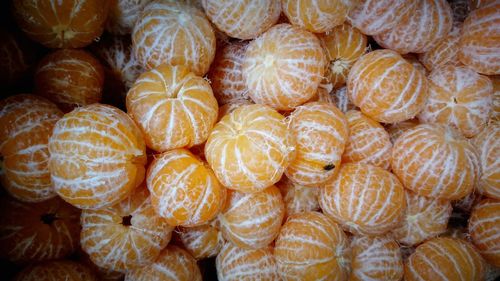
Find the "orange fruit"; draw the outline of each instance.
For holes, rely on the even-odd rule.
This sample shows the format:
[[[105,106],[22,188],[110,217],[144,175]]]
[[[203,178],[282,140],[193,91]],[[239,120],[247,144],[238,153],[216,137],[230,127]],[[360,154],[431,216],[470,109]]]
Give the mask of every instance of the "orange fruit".
[[[393,229],[392,233],[395,239],[400,243],[411,246],[417,245],[426,240],[437,236],[445,232],[447,228],[448,222],[453,208],[449,201],[423,197],[407,191],[406,196],[407,208],[402,221],[400,225]]]
[[[58,280],[73,281],[95,281],[100,280],[90,268],[80,263],[68,260],[60,260],[58,261],[49,261],[26,267],[20,272],[16,276],[13,280],[16,281],[54,281]]]
[[[219,121],[225,116],[231,113],[238,108],[244,105],[249,105],[254,104],[253,102],[247,99],[239,99],[237,100],[233,100],[229,103],[227,103],[219,107],[218,121]]]
[[[14,262],[40,261],[45,260],[62,258],[70,255],[79,247],[78,240],[80,229],[79,221],[80,211],[57,197],[42,202],[34,203],[29,203],[19,202],[8,197],[3,197],[0,201],[0,256]]]
[[[500,267],[500,236],[498,235],[500,230],[500,201],[492,199],[484,199],[476,205],[471,214],[468,224],[469,232],[473,243],[478,249],[482,256],[491,264],[496,267]]]
[[[480,73],[489,75],[500,74],[500,19],[498,16],[498,11],[500,8],[500,2],[496,1],[489,1],[491,2],[471,12],[465,21],[463,26],[462,33],[459,44],[459,58],[462,63],[472,68],[476,71]]]
[[[453,18],[451,8],[446,0],[421,0],[416,2],[415,7],[408,13],[393,27],[389,30],[374,36],[377,43],[382,47],[394,50],[401,54],[412,53],[423,53],[428,51],[432,48],[444,37],[449,33],[452,28]]]
[[[311,32],[318,33],[330,32],[333,28],[342,24],[346,20],[348,12],[354,4],[349,1],[333,0],[281,0],[283,12],[286,16],[291,24],[301,27]]]
[[[271,281],[280,280],[277,269],[276,261],[271,247],[267,247],[260,249],[247,249],[239,248],[230,243],[226,243],[219,254],[216,259],[216,267],[218,280],[225,281],[249,281],[254,280]]]
[[[152,204],[157,213],[167,221],[170,225],[177,226],[195,226],[204,224],[216,217],[225,201],[226,192],[224,187],[220,185],[212,170],[204,163],[187,150],[183,149],[176,149],[164,153],[156,157],[150,165],[148,169],[147,178],[147,186],[151,193]]]
[[[282,197],[278,188],[272,186],[262,191],[254,193],[245,193],[229,190],[226,202],[225,207],[219,216],[223,237],[235,245],[241,248],[252,249],[257,249],[267,247],[276,237],[280,229],[285,213],[285,206]]]
[[[112,34],[123,35],[131,34],[134,26],[142,10],[144,9],[145,5],[153,0],[111,0],[110,3],[108,18],[106,22],[105,29]]]
[[[128,271],[125,277],[125,281],[175,281],[180,280],[201,281],[202,277],[198,266],[195,259],[186,251],[183,249],[173,245],[169,245],[162,251],[160,255],[152,264]]]
[[[394,123],[399,122],[413,118],[423,107],[427,98],[428,85],[425,76],[410,63],[405,60],[396,52],[389,50],[376,50],[363,56],[354,64],[349,73],[347,83],[349,98],[355,105],[359,107],[364,114],[379,122],[390,123]]]
[[[394,28],[402,19],[405,16],[409,13],[414,11],[417,1],[397,0],[387,0],[383,1],[377,0],[363,0],[357,5],[355,5],[348,15],[348,19],[350,23],[364,34],[369,35],[376,35]]]
[[[490,80],[492,81],[493,87],[493,95],[492,112],[490,118],[491,120],[496,121],[500,121],[500,75],[496,75],[498,76],[489,76]]]
[[[221,249],[224,244],[224,240],[221,232],[219,228],[220,227],[217,220],[214,220],[206,224],[194,227],[181,227],[178,231],[182,243],[187,251],[197,260],[214,257],[218,255]]]
[[[428,77],[429,81],[429,97],[424,108],[418,117],[422,122],[429,123],[436,123],[445,124],[457,128],[465,137],[472,137],[480,132],[486,125],[489,119],[492,106],[493,90],[492,84],[488,77],[478,74],[469,67],[453,66],[445,66],[431,72]]]
[[[456,200],[464,197],[471,192],[479,174],[479,159],[476,149],[456,131],[449,127],[436,124],[421,124],[403,133],[395,142],[393,148],[391,164],[393,172],[397,175],[405,187],[422,196],[452,200]]]
[[[127,197],[133,189],[139,185],[144,179],[146,159],[144,142],[140,131],[128,115],[116,108],[106,105],[96,104],[78,108],[67,114],[56,123],[53,133],[49,140],[49,149],[50,155],[49,166],[52,182],[57,193],[66,201],[82,209],[97,209],[112,205]]]
[[[342,230],[339,225],[323,214],[318,212],[304,212],[290,216],[281,229],[278,238],[276,239],[274,252],[278,267],[278,272],[283,280],[347,280],[349,272],[349,265],[350,257],[348,251],[349,243],[345,234]]]
[[[136,23],[133,30],[132,37],[134,51],[139,62],[147,69],[152,69],[157,67],[162,64],[179,65],[183,65],[196,74],[201,76],[207,73],[215,55],[215,49],[216,40],[212,26],[202,11],[191,5],[182,1],[170,0],[164,0],[162,1],[153,1],[145,6]]]
[[[345,113],[350,110],[358,109],[349,99],[346,86],[340,88],[331,90],[320,87],[317,93],[317,100],[315,101],[332,104],[336,106],[341,112]]]
[[[451,31],[434,46],[424,53],[419,54],[418,58],[427,70],[431,71],[449,64],[452,65],[461,65],[460,61],[458,60],[459,44],[462,28],[462,24],[454,24]]]
[[[278,182],[287,166],[294,157],[295,142],[288,128],[287,122],[283,116],[271,108],[263,105],[244,105],[222,118],[220,122],[214,127],[205,145],[205,155],[207,160],[220,182],[228,188],[244,192],[255,192],[260,191]]]
[[[334,88],[338,88],[342,86],[346,83],[348,73],[354,62],[367,52],[367,39],[366,35],[362,34],[358,29],[354,28],[348,24],[343,24],[336,27],[327,33],[319,36],[322,44],[325,50],[328,62],[327,70],[325,74],[327,80],[331,83]]]
[[[242,39],[252,39],[256,37],[267,30],[277,22],[279,18],[281,10],[280,1],[276,0],[203,0],[202,3],[208,17],[216,27],[231,37]]]
[[[412,119],[396,123],[390,124],[386,126],[386,130],[389,134],[392,143],[394,144],[397,139],[405,132],[410,129],[418,125],[419,125],[419,120],[416,118]]]
[[[249,43],[243,42],[237,42],[233,43],[230,43],[217,51],[214,61],[207,76],[210,82],[215,97],[220,105],[224,105],[232,102],[235,100],[248,99],[248,90],[243,80],[242,65],[246,48]]]
[[[205,142],[211,129],[215,124],[218,113],[217,102],[207,81],[191,72],[185,66],[172,66],[164,64],[139,76],[127,95],[127,110],[143,132],[147,146],[157,151],[161,152],[176,148],[191,147]]]
[[[402,258],[399,245],[394,239],[387,236],[376,236],[372,237],[366,236],[355,236],[351,242],[352,254],[350,281],[378,280],[383,281],[398,281],[402,279],[403,275],[403,267]]]
[[[0,38],[2,38],[0,45],[0,84],[3,88],[14,85],[23,79],[29,71],[30,67],[34,64],[36,58],[33,46],[30,41],[2,27],[0,30]]]
[[[296,147],[296,157],[290,164],[285,172],[286,176],[293,181],[303,185],[316,186],[324,183],[333,177],[338,170],[336,168],[340,166],[341,158],[345,148],[349,133],[345,116],[334,106],[326,103],[312,102],[298,107],[293,111],[289,117],[289,128],[297,142]]]
[[[494,122],[487,126],[482,132],[472,139],[472,144],[477,148],[482,172],[477,185],[479,192],[485,196],[499,200],[500,200],[500,164],[498,160],[500,157],[500,123]]]
[[[343,164],[339,172],[332,181],[327,183],[321,190],[319,200],[320,205],[324,213],[329,216],[342,225],[345,230],[358,235],[381,235],[391,230],[400,223],[403,213],[406,208],[405,192],[403,187],[396,177],[389,172],[376,166],[364,164]]]
[[[54,52],[44,57],[38,66],[35,75],[35,83],[36,93],[47,98],[60,106],[63,111],[68,112],[74,108],[79,106],[83,106],[99,102],[101,100],[104,81],[104,70],[100,62],[89,53],[83,50],[62,49]]]
[[[9,194],[19,200],[30,202],[39,202],[56,196],[50,178],[50,174],[47,162],[49,158],[48,147],[48,141],[55,123],[63,116],[62,112],[52,103],[40,97],[25,94],[8,97],[0,102],[0,181],[2,185]]]
[[[389,135],[382,125],[356,110],[351,110],[346,113],[346,117],[348,125],[349,135],[345,151],[342,155],[342,163],[359,163],[375,165],[387,170],[389,169],[390,164],[392,144]]]
[[[285,206],[285,217],[287,217],[301,212],[318,211],[320,208],[318,200],[320,188],[316,186],[317,187],[309,187],[298,184],[290,180],[286,177],[282,177],[282,179],[276,185],[280,190],[281,194],[282,194]]]
[[[409,258],[405,265],[405,280],[409,281],[418,280],[462,280],[475,281],[484,280],[485,266],[480,255],[474,247],[469,243],[459,239],[449,238],[435,238],[420,245],[416,250]]]
[[[268,105],[279,110],[289,110],[309,100],[316,92],[325,72],[327,62],[325,54],[318,38],[313,34],[300,28],[287,24],[277,24],[256,39],[250,42],[245,53],[242,69],[243,76],[251,98],[254,102]]]
[[[95,210],[84,210],[81,215],[81,244],[83,249],[97,266],[110,270],[123,272],[138,267],[147,265],[153,262],[170,240],[173,229],[166,221],[156,214],[149,197],[149,193],[144,185],[133,191],[127,198],[113,206]]]
[[[73,0],[48,1],[42,0],[21,0],[13,2],[13,14],[19,27],[33,40],[49,48],[81,48],[91,43],[102,34],[108,13],[110,1],[88,0],[79,1]]]

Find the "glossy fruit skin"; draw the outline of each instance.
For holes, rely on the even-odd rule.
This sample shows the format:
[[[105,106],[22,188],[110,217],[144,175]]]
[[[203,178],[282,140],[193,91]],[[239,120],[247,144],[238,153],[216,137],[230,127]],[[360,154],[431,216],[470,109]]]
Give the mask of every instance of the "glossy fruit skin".
[[[500,265],[499,243],[500,241],[497,234],[500,226],[500,201],[492,199],[484,199],[476,205],[472,211],[470,219],[469,218],[468,228],[473,244],[478,248],[479,252],[486,260],[489,263],[496,267]]]
[[[16,281],[54,281],[58,280],[73,281],[98,281],[98,278],[90,268],[80,263],[69,260],[56,260],[54,261],[49,261],[26,267],[20,272],[16,276],[13,280]]]
[[[480,133],[472,139],[472,144],[477,148],[482,172],[480,177],[479,182],[476,186],[478,191],[483,195],[490,198],[500,200],[500,165],[498,161],[500,150],[500,145],[498,141],[500,137],[500,122],[492,122]]]

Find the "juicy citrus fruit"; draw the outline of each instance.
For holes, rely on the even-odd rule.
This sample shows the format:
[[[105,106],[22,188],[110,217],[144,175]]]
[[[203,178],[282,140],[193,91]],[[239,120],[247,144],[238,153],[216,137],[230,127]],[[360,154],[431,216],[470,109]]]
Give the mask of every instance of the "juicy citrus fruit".
[[[47,162],[49,158],[48,147],[48,141],[55,123],[64,115],[54,104],[40,97],[25,94],[10,97],[0,102],[0,182],[7,192],[17,199],[30,202],[39,202],[56,196],[50,178],[50,174]]]
[[[473,244],[477,247],[482,256],[491,264],[497,267],[500,267],[500,238],[499,234],[500,226],[500,201],[491,199],[485,199],[476,205],[471,214],[468,227]]]
[[[452,12],[450,7],[446,0],[421,0],[416,2],[416,6],[408,13],[392,28],[388,31],[378,34],[374,38],[382,47],[394,50],[401,54],[412,53],[423,53],[428,51],[450,32],[453,23]]]
[[[247,249],[239,248],[227,242],[224,246],[216,259],[217,276],[219,281],[250,281],[254,280],[271,281],[280,280],[272,247],[267,247],[260,249]]]
[[[456,131],[451,128],[436,124],[422,124],[406,131],[394,142],[391,164],[393,172],[397,175],[405,187],[422,196],[452,200],[463,198],[473,190],[474,184],[478,178],[479,168],[479,160],[476,149]]]
[[[423,110],[419,115],[419,119],[423,122],[428,123],[437,123],[444,124],[455,127],[466,137],[472,137],[477,134],[485,127],[490,115],[492,106],[493,90],[492,84],[488,77],[478,74],[473,70],[467,67],[453,66],[445,66],[431,72],[428,77],[429,81],[429,97]]]
[[[113,205],[128,196],[129,193],[143,181],[145,172],[144,164],[146,164],[145,145],[139,129],[128,115],[116,108],[105,105],[96,104],[78,108],[67,114],[56,123],[53,133],[49,140],[49,149],[50,155],[49,166],[52,182],[56,191],[63,199],[76,206],[83,209],[95,209]]]
[[[354,64],[349,73],[347,84],[349,97],[352,102],[361,109],[363,113],[379,122],[390,123],[394,123],[399,122],[413,118],[424,106],[428,93],[428,85],[425,76],[411,64],[403,59],[398,53],[390,50],[376,50],[363,56]]]
[[[496,122],[489,125],[479,134],[474,138],[472,140],[473,145],[477,148],[482,172],[477,185],[477,189],[485,196],[500,200],[500,164],[498,160],[500,157],[500,123]]]
[[[218,220],[214,220],[206,224],[194,227],[186,227],[188,228],[181,227],[178,231],[182,243],[187,251],[197,260],[214,257],[219,253],[221,249],[224,244],[224,240],[218,224]]]
[[[2,38],[0,45],[0,84],[2,87],[14,85],[24,78],[28,72],[29,68],[33,65],[36,59],[31,42],[11,31],[0,27],[0,38]]]
[[[500,19],[498,15],[500,7],[500,2],[496,1],[491,1],[491,3],[485,5],[478,9],[471,12],[465,21],[463,27],[459,45],[459,58],[462,63],[469,66],[478,72],[489,75],[500,74]]]
[[[111,0],[110,3],[109,13],[107,21],[105,27],[106,31],[115,34],[122,35],[131,34],[134,26],[142,10],[144,9],[145,5],[153,0]]]
[[[287,127],[285,117],[269,107],[262,105],[244,105],[222,118],[212,131],[205,145],[205,155],[207,160],[220,182],[228,188],[245,192],[254,192],[262,190],[279,181],[284,171],[294,157],[295,142]]]
[[[320,102],[332,104],[336,106],[341,112],[345,113],[350,110],[357,109],[357,108],[349,99],[346,86],[340,88],[331,90],[326,88],[320,87],[317,93],[317,101]]]
[[[232,100],[231,102],[225,104],[220,107],[219,108],[218,121],[219,121],[225,116],[231,113],[238,108],[244,105],[249,105],[254,104],[251,100],[245,99],[240,99],[236,100]]]
[[[127,95],[127,108],[128,112],[136,122],[144,133],[146,144],[151,148],[160,152],[183,147],[190,147],[205,142],[211,129],[215,124],[218,113],[217,102],[207,81],[191,72],[185,66],[172,66],[164,64],[150,71],[143,73],[137,80]]]
[[[20,28],[33,40],[50,48],[80,48],[89,44],[103,32],[105,22],[107,18],[109,7],[109,0],[100,1],[94,0],[22,0],[18,1],[13,1],[13,10],[14,16]]]
[[[322,184],[332,178],[337,171],[341,161],[341,157],[348,139],[348,128],[345,116],[335,106],[324,103],[312,102],[298,107],[289,117],[289,128],[297,142],[296,147],[296,157],[290,164],[285,172],[286,176],[293,181],[303,185],[309,185],[314,186]]]
[[[223,32],[232,37],[242,39],[252,39],[256,37],[267,30],[277,22],[279,18],[281,10],[280,0],[202,0],[204,6],[205,12],[210,20]]]
[[[280,24],[271,28],[248,45],[243,62],[242,72],[250,97],[254,102],[268,105],[279,110],[289,110],[307,101],[315,94],[324,74],[327,62],[325,54],[318,38],[314,34],[288,24]]]
[[[411,255],[405,265],[405,280],[411,281],[416,280],[466,280],[475,281],[484,280],[485,266],[480,255],[474,247],[463,240],[451,238],[435,238],[424,243],[417,247],[416,252]]]
[[[328,62],[327,70],[325,74],[327,80],[331,83],[334,88],[338,88],[342,86],[346,83],[347,76],[350,69],[356,60],[364,54],[367,50],[367,37],[358,30],[347,24],[343,24],[336,27],[327,33],[319,36],[322,44],[325,50]]]
[[[352,252],[351,270],[350,281],[363,281],[367,280],[378,281],[398,281],[402,279],[403,275],[403,267],[402,258],[399,245],[394,239],[387,236],[376,236],[372,237],[366,236],[355,236],[351,242]]]
[[[61,260],[57,261],[49,261],[26,267],[20,272],[16,276],[13,280],[16,281],[54,281],[58,280],[71,281],[95,281],[99,280],[95,274],[90,268],[80,263],[68,260]]]
[[[349,137],[344,154],[342,154],[342,163],[362,163],[375,165],[387,170],[390,166],[392,144],[389,135],[382,125],[361,113],[360,111],[350,110],[346,114],[349,132]]]
[[[329,218],[321,213],[317,212],[305,212],[290,216],[281,229],[278,238],[276,239],[274,252],[278,267],[278,272],[283,280],[347,280],[349,272],[348,240],[345,234],[339,226]]]
[[[9,260],[17,262],[37,261],[62,258],[67,256],[74,252],[78,247],[78,240],[80,229],[79,221],[80,211],[57,197],[38,203],[24,203],[5,197],[0,200],[0,256]]]
[[[46,56],[39,64],[35,74],[35,81],[36,93],[45,97],[59,105],[66,112],[71,111],[74,107],[87,105],[99,102],[101,99],[104,80],[104,71],[100,62],[89,53],[83,50],[62,49],[54,52]]]
[[[299,213],[304,212],[314,211],[318,211],[320,208],[318,200],[320,190],[318,186],[314,187],[309,187],[298,184],[290,180],[286,177],[282,177],[282,179],[275,185],[279,188],[284,200],[286,213],[285,216],[286,217]]]
[[[202,277],[198,266],[195,259],[186,251],[183,249],[173,245],[169,245],[162,251],[160,255],[152,264],[128,271],[125,277],[125,281],[175,281],[180,280],[201,281]]]
[[[397,139],[405,132],[410,129],[418,125],[419,125],[419,120],[416,118],[412,119],[392,124],[389,124],[386,128],[386,130],[389,134],[392,143],[394,144]]]
[[[429,198],[417,195],[407,190],[406,195],[407,208],[402,223],[394,229],[392,231],[394,238],[400,243],[411,246],[419,244],[423,241],[437,236],[446,231],[449,219],[452,211],[452,207],[449,201]]]
[[[385,233],[394,228],[401,221],[402,215],[406,207],[405,192],[403,187],[396,177],[389,172],[379,167],[365,164],[343,164],[339,172],[332,181],[327,183],[321,190],[319,201],[323,212],[342,225],[342,227],[351,233],[365,235],[380,235]]]
[[[148,188],[151,192],[152,204],[158,214],[165,219],[170,225],[177,226],[192,226],[201,225],[215,218],[224,204],[226,192],[224,187],[220,185],[212,170],[190,152],[184,149],[176,149],[164,153],[155,158],[148,168],[147,179],[147,184]]]
[[[281,0],[283,11],[291,24],[301,27],[311,32],[318,33],[329,32],[335,27],[342,24],[344,22],[351,7],[351,1],[333,0]]]
[[[229,190],[226,205],[224,209],[219,216],[222,233],[225,238],[238,247],[256,249],[265,247],[271,243],[277,236],[281,226],[285,213],[285,206],[279,190],[274,185],[264,190],[252,194],[233,191]]]
[[[83,210],[81,217],[82,228],[81,239],[82,248],[90,257],[93,262],[100,267],[115,271],[125,271],[136,267],[148,265],[153,262],[170,240],[173,227],[169,226],[166,221],[157,215],[153,207],[146,186],[141,186],[133,191],[127,198],[113,206],[95,210]]]
[[[442,67],[448,64],[455,65],[459,65],[460,63],[458,59],[459,45],[460,35],[461,37],[462,25],[455,24],[450,32],[443,39],[439,40],[437,44],[431,48],[426,52],[418,55],[420,61],[425,67],[429,71]]]
[[[133,30],[132,37],[133,45],[136,56],[140,63],[147,69],[151,69],[165,63],[173,65],[184,65],[197,75],[204,75],[209,69],[209,67],[215,56],[215,49],[216,39],[211,25],[203,12],[193,6],[182,1],[170,0],[164,0],[160,1],[156,0],[146,5],[135,25]]]

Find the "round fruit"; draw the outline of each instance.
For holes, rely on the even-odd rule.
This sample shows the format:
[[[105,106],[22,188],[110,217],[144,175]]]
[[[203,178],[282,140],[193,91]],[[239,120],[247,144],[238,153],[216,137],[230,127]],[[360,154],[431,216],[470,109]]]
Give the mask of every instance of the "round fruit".
[[[496,122],[489,125],[479,134],[474,138],[472,140],[473,145],[477,148],[482,172],[477,185],[479,192],[488,197],[500,200],[500,162],[498,161],[500,158],[500,123]]]
[[[122,35],[126,35],[131,33],[136,22],[139,16],[145,5],[153,0],[112,0],[110,4],[110,8],[108,18],[105,26],[105,30],[113,34]]]
[[[7,192],[18,200],[30,202],[39,202],[56,196],[50,178],[50,174],[47,162],[49,158],[48,141],[55,123],[64,115],[54,104],[40,97],[26,94],[22,94],[3,99],[0,104],[0,182]]]
[[[239,99],[237,100],[233,100],[229,103],[222,105],[224,106],[219,107],[218,121],[219,121],[225,116],[231,113],[238,108],[244,105],[249,105],[254,104],[251,100],[245,99]]]
[[[165,64],[142,74],[137,80],[127,95],[127,110],[143,132],[147,146],[157,151],[161,152],[177,148],[190,147],[205,142],[209,133],[216,121],[218,113],[217,102],[207,81],[191,72],[185,66],[172,66]]]
[[[179,236],[186,250],[197,260],[214,257],[218,255],[221,249],[224,244],[224,240],[218,224],[218,219],[200,226],[192,227],[187,228],[181,227],[178,231]]]
[[[26,267],[20,272],[16,276],[13,280],[16,281],[54,281],[58,280],[71,281],[95,281],[99,280],[92,270],[88,267],[80,263],[68,260],[61,260],[57,261],[50,261]]]
[[[335,27],[340,25],[345,21],[351,5],[350,1],[334,0],[281,0],[283,11],[291,24],[301,27],[311,32],[317,33],[330,32]]]
[[[299,213],[304,212],[314,211],[318,211],[320,208],[318,200],[320,189],[319,187],[307,187],[293,182],[286,177],[284,177],[275,185],[280,189],[285,205],[286,217]]]
[[[496,267],[500,267],[500,235],[499,237],[500,229],[500,201],[491,199],[485,199],[476,205],[471,214],[468,227],[473,244],[477,247],[482,256],[491,264]]]
[[[458,60],[459,44],[460,37],[462,33],[462,24],[455,24],[450,32],[434,46],[426,52],[418,55],[420,61],[425,67],[427,70],[431,71],[437,69],[446,65],[461,65],[460,61]]]
[[[114,107],[100,104],[95,104],[78,108],[67,114],[56,123],[53,133],[49,140],[49,149],[50,155],[49,166],[52,182],[58,195],[68,202],[82,209],[97,209],[112,205],[127,197],[133,189],[139,185],[144,179],[146,159],[144,142],[140,131],[128,115]]]
[[[386,129],[389,134],[392,143],[394,144],[397,139],[405,132],[410,129],[418,125],[419,125],[419,121],[417,118],[413,118],[415,119],[412,119],[388,125]]]
[[[279,110],[289,110],[307,101],[315,94],[324,74],[327,62],[325,54],[318,38],[313,34],[300,28],[287,24],[277,24],[248,45],[243,62],[242,72],[250,97],[254,102],[268,105]]]
[[[151,193],[152,204],[157,213],[167,221],[170,225],[177,226],[195,226],[204,224],[216,217],[224,204],[226,192],[224,187],[220,185],[212,170],[203,162],[186,149],[176,149],[164,153],[155,158],[148,168],[147,179],[147,186]]]
[[[379,122],[390,123],[395,123],[410,119],[419,113],[424,106],[428,93],[428,85],[425,76],[410,63],[405,60],[396,52],[389,50],[376,50],[361,57],[354,65],[349,73],[347,84],[349,97],[352,102],[361,109],[364,114]]]
[[[20,28],[33,40],[49,48],[81,48],[91,43],[102,34],[107,17],[109,8],[110,0],[83,0],[79,1],[71,0],[48,1],[44,0],[21,0],[19,1],[12,1],[14,16]]]
[[[405,187],[422,196],[452,200],[456,200],[464,197],[472,191],[475,183],[478,179],[479,173],[479,159],[476,149],[456,131],[451,128],[436,124],[421,124],[403,133],[395,142],[393,148],[391,164],[393,172],[397,175]]]

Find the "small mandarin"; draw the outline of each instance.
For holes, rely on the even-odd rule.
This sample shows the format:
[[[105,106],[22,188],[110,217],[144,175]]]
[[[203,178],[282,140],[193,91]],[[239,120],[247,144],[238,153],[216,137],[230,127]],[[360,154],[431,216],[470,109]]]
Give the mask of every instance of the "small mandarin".
[[[495,199],[500,200],[500,164],[498,160],[500,157],[500,123],[494,122],[487,126],[482,132],[472,139],[472,144],[477,148],[482,172],[480,177],[479,182],[476,186],[479,192],[485,196]]]
[[[496,267],[500,267],[500,238],[498,234],[500,231],[500,201],[492,199],[484,199],[475,206],[471,214],[468,225],[468,229],[473,243],[478,249],[480,254],[491,264]]]

